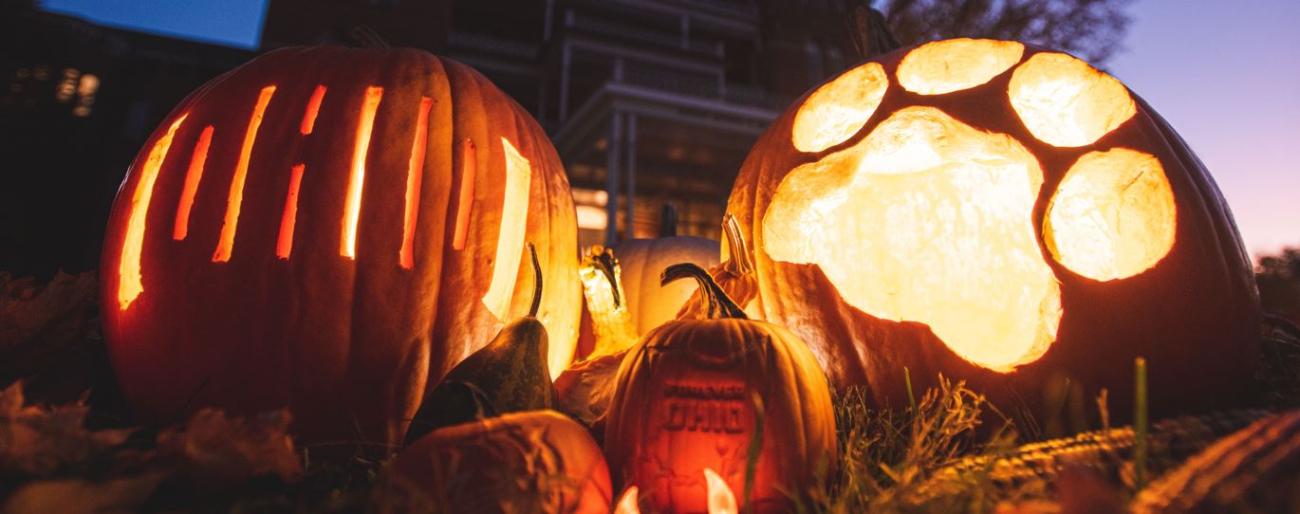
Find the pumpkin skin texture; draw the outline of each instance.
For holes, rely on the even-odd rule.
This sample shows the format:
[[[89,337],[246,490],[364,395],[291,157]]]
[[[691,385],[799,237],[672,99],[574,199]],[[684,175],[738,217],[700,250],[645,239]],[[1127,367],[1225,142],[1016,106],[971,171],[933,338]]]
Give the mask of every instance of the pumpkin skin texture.
[[[436,430],[400,452],[393,464],[393,471],[419,490],[429,493],[438,506],[446,508],[448,512],[488,513],[535,512],[542,513],[605,514],[612,500],[612,490],[607,466],[599,447],[581,425],[554,411],[541,410],[513,413]]]
[[[665,322],[675,319],[683,304],[693,297],[695,286],[688,282],[680,282],[659,286],[659,276],[664,269],[674,264],[688,262],[707,268],[717,265],[720,257],[720,244],[716,241],[705,238],[686,236],[674,236],[649,239],[632,239],[621,241],[612,248],[622,269],[621,280],[627,303],[638,336],[642,336]]]
[[[504,322],[526,314],[532,295],[522,243],[536,242],[547,283],[538,318],[550,336],[550,367],[559,370],[571,359],[580,295],[576,274],[576,224],[567,182],[558,158],[543,132],[525,111],[469,67],[413,49],[367,50],[323,47],[278,49],[212,81],[183,100],[145,145],[123,184],[110,216],[101,265],[102,306],[109,352],[122,389],[141,422],[160,423],[183,419],[187,411],[209,405],[247,414],[289,406],[304,442],[356,440],[398,443],[426,391],[456,363],[486,343]],[[494,263],[516,259],[519,268],[495,270]],[[204,130],[211,132],[208,149],[201,151]],[[498,291],[490,307],[485,297],[494,285]]]
[[[1140,355],[1150,362],[1151,405],[1160,413],[1231,404],[1248,382],[1257,359],[1259,307],[1250,264],[1229,209],[1203,164],[1164,120],[1122,84],[1071,57],[1018,43],[983,40],[949,40],[901,49],[865,63],[818,87],[794,104],[757,142],[739,173],[727,206],[751,247],[758,285],[757,312],[804,338],[836,387],[865,383],[877,405],[906,405],[905,367],[919,390],[933,386],[939,374],[966,381],[1004,407],[1049,419],[1060,413],[1061,400],[1044,397],[1067,382],[1086,401],[1108,387],[1112,413],[1125,417],[1132,388],[1131,362]],[[982,348],[961,349],[953,342],[990,326],[991,320],[1026,323],[1023,349],[1007,350],[1009,338],[984,337],[972,342]],[[937,72],[978,60],[961,57],[964,44],[989,61],[968,74]],[[1125,173],[1132,191],[1098,178],[1110,172]],[[1058,77],[1070,84],[1056,97],[1043,94]],[[987,188],[961,188],[988,179]],[[1064,101],[1076,85],[1077,102]]]
[[[606,419],[604,445],[616,485],[639,487],[642,504],[651,512],[705,512],[707,505],[705,467],[719,474],[739,498],[745,490],[746,467],[753,438],[761,438],[750,502],[741,497],[741,503],[753,505],[755,512],[787,512],[793,510],[789,497],[798,497],[814,486],[817,473],[830,473],[837,458],[834,415],[828,382],[808,348],[792,333],[769,323],[744,319],[744,313],[728,299],[703,269],[687,263],[665,270],[665,282],[685,275],[700,280],[712,306],[710,319],[679,319],[656,328],[628,352],[620,367]],[[757,427],[761,416],[761,436]]]

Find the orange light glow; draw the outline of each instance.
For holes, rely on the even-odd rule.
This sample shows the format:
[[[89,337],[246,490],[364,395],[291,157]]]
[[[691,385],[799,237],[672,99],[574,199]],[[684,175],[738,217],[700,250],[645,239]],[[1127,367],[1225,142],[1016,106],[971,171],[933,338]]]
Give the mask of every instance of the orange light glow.
[[[594,347],[586,359],[593,360],[606,355],[612,355],[630,348],[638,342],[639,338],[628,307],[627,297],[622,287],[622,268],[613,259],[612,274],[614,278],[612,282],[607,275],[602,255],[607,251],[597,244],[586,251],[579,266],[579,277],[582,284],[588,313],[592,319],[592,328],[595,338]]]
[[[300,163],[292,167],[289,186],[285,201],[277,239],[276,252],[277,257],[283,260],[288,260],[291,254],[292,248],[300,186],[305,169],[305,164]]]
[[[148,211],[157,177],[171,145],[176,132],[188,115],[184,114],[172,122],[166,133],[155,142],[139,171],[140,177],[131,198],[130,210],[119,263],[119,278],[118,297],[120,309],[125,311],[130,305],[143,291],[141,265],[143,239],[146,227]]]
[[[819,152],[843,142],[856,133],[865,125],[881,102],[888,88],[889,81],[882,66],[877,63],[867,63],[848,71],[832,81],[821,86],[810,95],[800,107],[793,120],[792,141],[796,149],[803,152]]]
[[[1018,42],[981,39],[958,38],[927,43],[910,51],[900,63],[897,72],[898,81],[904,89],[918,94],[937,95],[971,88],[985,83],[1017,63],[1023,55],[1024,45]]]
[[[502,207],[501,222],[499,227],[492,279],[482,301],[498,320],[507,320],[525,241],[531,178],[531,165],[506,138],[502,137],[501,141],[505,162],[505,184]],[[552,355],[550,366],[552,376],[558,376],[563,370],[568,361],[560,362]]]
[[[312,133],[319,110],[327,89],[324,85],[318,85],[309,99],[300,127],[300,131],[302,135],[308,135]]]
[[[732,491],[725,481],[725,480],[709,468],[704,468],[703,472],[706,479],[707,487],[707,500],[708,514],[738,514],[739,511],[735,497]]]
[[[500,147],[506,159],[506,186],[500,206],[500,227],[497,231],[497,255],[491,269],[491,284],[487,285],[487,291],[482,301],[498,320],[506,320],[510,310],[510,300],[515,288],[515,282],[519,275],[519,261],[524,255],[524,233],[528,225],[528,188],[533,179],[533,167],[506,138],[500,138]]]
[[[358,121],[357,132],[354,146],[350,177],[345,200],[345,208],[341,224],[340,255],[351,259],[355,259],[355,246],[357,226],[359,219],[366,169],[366,160],[376,114],[383,94],[383,87],[372,86],[367,88],[362,106],[361,115]]]
[[[406,269],[411,269],[414,264],[414,242],[415,230],[418,219],[419,199],[426,152],[428,115],[433,101],[428,97],[423,97],[418,115],[408,166],[408,174],[405,193],[405,201],[403,239],[399,254],[399,261],[401,266]]]
[[[265,110],[276,90],[276,86],[272,85],[262,89],[252,112],[239,155],[228,197],[227,206],[218,244],[213,257],[213,262],[228,262],[231,258],[242,202],[244,188],[254,143],[264,116]]]
[[[1072,271],[1093,279],[1104,281],[1130,277],[1152,267],[1169,252],[1175,242],[1176,212],[1172,190],[1159,160],[1153,155],[1124,148],[1117,148],[1109,151],[1086,153],[1070,168],[1048,205],[1044,223],[1044,238],[1053,257]]]
[[[1092,67],[1079,59],[1060,53],[1039,53],[1029,58],[1013,72],[1008,88],[1009,98],[1014,110],[1031,133],[1039,140],[1058,147],[1078,147],[1093,143],[1135,115],[1136,105],[1126,87],[1115,78]]]
[[[178,241],[183,240],[187,237],[190,214],[196,193],[201,180],[214,128],[209,124],[201,133],[196,143],[186,175],[174,222],[173,233],[173,239]]]
[[[640,514],[637,501],[639,492],[637,487],[634,485],[628,487],[618,501],[612,514]]]
[[[459,177],[460,183],[458,189],[453,239],[453,250],[464,250],[468,234],[469,222],[471,217],[477,166],[476,147],[472,140],[467,138],[461,141],[459,151],[461,163]]]
[[[1040,357],[1054,340],[1061,314],[1059,285],[1040,251],[1032,220],[1033,207],[1044,179],[1036,157],[1012,137],[973,128],[932,107],[909,107],[892,114],[855,145],[793,170],[780,184],[762,221],[764,247],[772,259],[785,262],[817,264],[847,303],[877,318],[923,322],[956,354],[978,365],[1004,372]]]

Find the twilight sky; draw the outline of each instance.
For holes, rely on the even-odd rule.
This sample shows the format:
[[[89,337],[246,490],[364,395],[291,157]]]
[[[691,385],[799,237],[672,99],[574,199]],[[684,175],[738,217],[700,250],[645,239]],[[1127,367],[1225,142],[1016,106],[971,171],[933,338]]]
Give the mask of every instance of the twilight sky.
[[[1300,163],[1287,152],[1300,152],[1300,29],[1300,0],[1254,0],[1235,2],[1203,0],[1137,0],[1128,8],[1133,20],[1121,51],[1106,68],[1144,98],[1175,127],[1208,166],[1230,204],[1251,254],[1271,253],[1283,245],[1300,245]],[[248,48],[258,45],[266,0],[42,0],[45,9],[79,16],[100,23]]]

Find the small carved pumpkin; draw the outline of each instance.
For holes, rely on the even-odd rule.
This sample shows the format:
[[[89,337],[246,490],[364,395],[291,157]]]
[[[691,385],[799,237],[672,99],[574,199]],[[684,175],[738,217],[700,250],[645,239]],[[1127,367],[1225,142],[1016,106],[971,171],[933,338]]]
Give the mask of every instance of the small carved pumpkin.
[[[653,512],[704,512],[708,499],[704,468],[715,471],[733,491],[753,491],[740,503],[753,506],[758,512],[788,512],[790,497],[805,494],[819,473],[830,473],[837,454],[831,397],[825,376],[804,343],[785,329],[760,321],[750,321],[703,269],[690,263],[668,267],[661,280],[665,283],[687,276],[696,279],[708,306],[706,319],[681,319],[659,326],[628,352],[619,370],[614,394],[607,414],[604,444],[617,484],[639,487],[642,501]],[[751,484],[746,488],[747,462],[755,462]]]
[[[496,513],[603,514],[609,512],[612,494],[608,468],[600,449],[583,426],[555,411],[540,410],[514,413],[439,429],[425,436],[399,453],[393,465],[394,472],[412,488],[427,493],[434,503],[448,512],[484,514]]]
[[[805,338],[835,385],[866,384],[880,405],[905,403],[904,369],[924,388],[940,374],[967,381],[1010,409],[1023,405],[1046,417],[1061,407],[1042,395],[1050,382],[1066,378],[1089,399],[1104,387],[1114,392],[1133,390],[1127,362],[1144,355],[1151,363],[1152,406],[1174,409],[1231,403],[1246,382],[1256,362],[1259,309],[1251,267],[1229,209],[1204,166],[1168,124],[1118,80],[1069,55],[1007,41],[953,39],[899,50],[848,70],[805,95],[759,139],[739,173],[727,207],[751,244],[758,285],[757,312]]]
[[[307,442],[364,439],[396,443],[424,394],[452,366],[484,344],[503,323],[528,311],[531,289],[521,276],[524,240],[539,242],[548,287],[536,316],[550,335],[548,366],[556,374],[572,360],[579,306],[574,208],[561,163],[540,127],[523,109],[469,67],[412,49],[359,50],[324,47],[274,50],[214,80],[184,99],[150,138],[126,177],[109,219],[102,262],[102,308],[113,365],[128,400],[144,422],[170,422],[205,404],[246,413],[291,407],[299,431]]]

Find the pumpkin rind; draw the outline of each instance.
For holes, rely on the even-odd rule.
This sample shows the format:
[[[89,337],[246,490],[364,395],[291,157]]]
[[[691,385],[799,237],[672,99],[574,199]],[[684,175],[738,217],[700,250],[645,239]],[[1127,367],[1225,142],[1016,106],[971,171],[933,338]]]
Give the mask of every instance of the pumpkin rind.
[[[550,337],[552,369],[561,369],[571,357],[577,322],[576,227],[573,205],[560,161],[539,126],[521,108],[469,67],[416,50],[359,50],[325,47],[278,49],[212,81],[178,104],[163,128],[182,119],[151,186],[152,198],[140,214],[146,221],[138,252],[142,291],[123,309],[119,300],[120,268],[128,243],[126,231],[145,160],[165,133],[161,129],[152,136],[125,180],[109,220],[101,269],[105,330],[112,361],[125,394],[143,422],[170,422],[205,404],[251,413],[289,406],[305,441],[398,441],[427,388],[503,326],[481,301],[491,281],[501,217],[507,143],[530,163],[532,176],[525,239],[538,244],[548,285],[539,316]],[[210,125],[214,130],[184,238],[174,240],[172,226],[195,139]],[[359,193],[353,258],[340,248],[355,174],[354,154],[364,125],[363,99],[378,96]],[[473,200],[464,249],[452,249],[459,178],[464,168],[474,168]],[[249,151],[244,187],[230,187],[255,99],[270,86],[274,86]],[[403,246],[409,169],[422,165],[408,270]],[[242,194],[227,260],[213,258],[235,189]],[[525,314],[531,297],[530,281],[517,278],[507,320]],[[414,131],[426,98],[428,106],[424,162],[412,162]],[[296,197],[295,222],[287,259],[279,240],[288,198]],[[291,168],[302,163],[300,188],[290,195]],[[304,114],[318,103],[309,131]]]
[[[1257,354],[1258,298],[1251,280],[1252,269],[1229,209],[1206,169],[1174,130],[1135,94],[1135,113],[1093,142],[1069,148],[1056,147],[1036,138],[1019,118],[1008,98],[1008,85],[1017,69],[1036,55],[1058,55],[1027,45],[1019,63],[980,85],[944,94],[917,95],[897,85],[897,67],[913,48],[905,48],[875,59],[872,65],[882,65],[891,83],[868,122],[854,135],[818,153],[800,152],[791,141],[794,119],[808,97],[799,100],[761,136],[739,172],[727,209],[737,220],[751,248],[759,288],[754,310],[770,321],[784,326],[807,341],[835,386],[866,384],[878,405],[905,405],[904,367],[920,389],[931,386],[938,374],[967,381],[1001,405],[1046,417],[1055,416],[1060,405],[1043,396],[1049,382],[1068,380],[1090,399],[1103,387],[1115,392],[1133,389],[1127,363],[1142,355],[1151,362],[1151,405],[1170,412],[1230,404],[1248,381]],[[912,106],[932,107],[975,129],[1008,135],[1036,156],[1044,176],[1030,215],[1041,255],[1060,285],[1061,313],[1053,341],[1041,356],[1004,373],[969,362],[951,351],[923,321],[877,317],[848,303],[817,264],[794,264],[773,259],[767,252],[763,221],[783,180],[794,170],[855,144],[892,115]],[[1067,170],[1083,153],[1128,148],[1156,157],[1163,166],[1173,197],[1177,222],[1173,244],[1151,268],[1118,280],[1098,281],[1075,273],[1052,257],[1043,240],[1044,214]],[[892,230],[885,220],[842,219],[843,224],[877,223],[880,231]],[[1127,395],[1112,395],[1115,413],[1128,412]]]
[[[431,495],[432,499],[450,512],[500,513],[521,512],[591,514],[606,514],[613,498],[607,466],[599,447],[581,425],[554,411],[541,410],[513,413],[436,430],[402,451],[393,463],[393,470],[415,488]]]
[[[797,497],[813,486],[819,473],[829,473],[837,459],[834,415],[828,383],[809,350],[798,337],[780,327],[759,321],[725,319],[680,319],[651,330],[625,357],[616,376],[615,391],[606,415],[604,445],[616,485],[638,487],[645,502],[658,512],[705,512],[704,467],[717,472],[738,496],[745,490],[746,465],[753,437],[761,437],[761,447],[754,477],[752,501],[758,512],[787,512],[791,495]],[[740,314],[739,308],[725,299],[724,310]],[[761,416],[761,436],[754,427]]]

